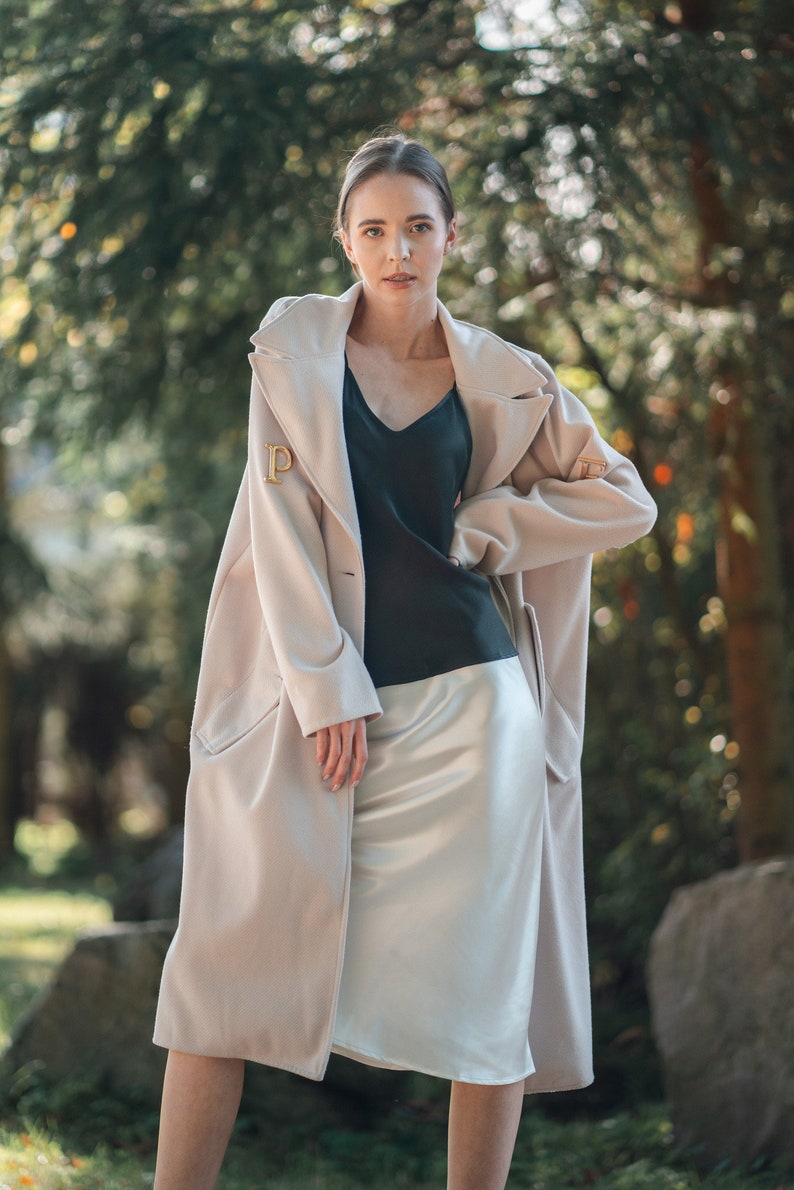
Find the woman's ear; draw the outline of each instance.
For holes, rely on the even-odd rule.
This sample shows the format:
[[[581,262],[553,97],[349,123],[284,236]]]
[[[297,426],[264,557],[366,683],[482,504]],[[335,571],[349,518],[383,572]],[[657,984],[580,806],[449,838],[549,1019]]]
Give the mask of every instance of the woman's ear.
[[[457,221],[454,217],[450,222],[448,232],[443,251],[445,255],[454,247],[457,239]]]
[[[360,275],[355,257],[346,232],[341,228],[339,235],[344,251],[351,265],[356,276],[360,278]]]
[[[340,233],[340,239],[344,250],[347,257],[355,268],[355,259],[352,248],[350,244],[349,239],[345,230],[341,228]]]

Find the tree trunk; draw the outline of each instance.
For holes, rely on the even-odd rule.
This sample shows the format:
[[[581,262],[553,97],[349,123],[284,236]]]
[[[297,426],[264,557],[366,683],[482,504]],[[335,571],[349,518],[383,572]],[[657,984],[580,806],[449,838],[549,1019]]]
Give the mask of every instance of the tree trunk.
[[[727,624],[725,642],[733,736],[739,746],[740,804],[737,825],[737,844],[741,861],[749,861],[784,852],[792,848],[792,782],[789,764],[789,732],[785,666],[786,648],[783,595],[778,552],[778,535],[769,459],[757,413],[741,386],[729,384],[720,391],[723,402],[715,401],[711,420],[712,444],[719,480],[719,533],[717,545],[718,590],[724,605]]]
[[[789,718],[784,665],[786,642],[778,525],[773,491],[771,455],[765,447],[762,408],[750,377],[763,375],[763,367],[749,368],[729,360],[717,365],[710,427],[711,445],[718,482],[717,582],[727,621],[725,644],[733,736],[739,746],[740,806],[737,824],[737,845],[741,861],[751,861],[793,849],[794,794],[789,757]],[[740,289],[709,269],[715,248],[741,243],[741,234],[734,228],[706,140],[698,137],[691,149],[692,196],[700,226],[701,292],[707,303],[715,307],[738,307]],[[712,0],[686,0],[681,4],[682,24],[692,33],[707,33],[714,27]]]
[[[8,856],[14,848],[15,818],[11,787],[10,745],[11,741],[10,719],[11,713],[11,665],[5,638],[5,609],[0,599],[0,861]],[[0,440],[0,533],[9,523],[5,447]]]

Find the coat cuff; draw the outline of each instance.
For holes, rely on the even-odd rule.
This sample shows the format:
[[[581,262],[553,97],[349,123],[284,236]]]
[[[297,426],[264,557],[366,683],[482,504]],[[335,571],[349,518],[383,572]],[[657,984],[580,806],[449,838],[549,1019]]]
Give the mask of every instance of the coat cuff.
[[[482,558],[484,554],[484,545],[478,550],[477,541],[478,531],[465,528],[456,525],[448,555],[449,559],[456,561],[463,569],[472,570]]]
[[[320,668],[308,669],[293,669],[283,675],[288,696],[303,736],[308,738],[323,728],[362,717],[371,720],[380,717],[383,712],[374,685],[352,641],[347,637],[339,654],[332,662]]]

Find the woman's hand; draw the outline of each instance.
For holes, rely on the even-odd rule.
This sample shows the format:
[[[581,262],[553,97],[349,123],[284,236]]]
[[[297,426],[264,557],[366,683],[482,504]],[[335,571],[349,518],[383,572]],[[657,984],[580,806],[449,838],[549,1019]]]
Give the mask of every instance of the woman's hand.
[[[336,792],[349,775],[354,788],[362,777],[368,757],[365,718],[359,718],[318,730],[316,734],[316,753],[318,766],[322,768],[322,780],[330,784],[332,792]]]

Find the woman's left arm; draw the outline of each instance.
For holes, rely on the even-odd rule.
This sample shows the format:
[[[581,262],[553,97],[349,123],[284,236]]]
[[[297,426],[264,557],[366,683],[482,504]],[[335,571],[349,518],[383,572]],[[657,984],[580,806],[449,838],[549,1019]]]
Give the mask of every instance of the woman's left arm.
[[[547,365],[533,356],[533,365],[545,368],[548,378],[543,390],[554,397],[535,439],[506,484],[463,499],[456,510],[454,536],[449,554],[470,569],[478,569],[487,574],[504,574],[524,571],[627,544],[648,532],[656,518],[656,507],[632,463],[603,441],[583,403],[561,386]]]

